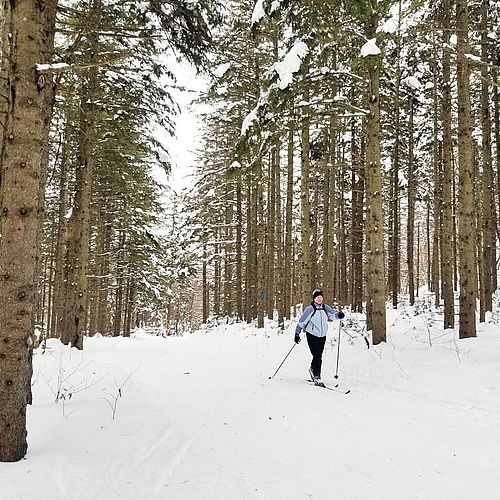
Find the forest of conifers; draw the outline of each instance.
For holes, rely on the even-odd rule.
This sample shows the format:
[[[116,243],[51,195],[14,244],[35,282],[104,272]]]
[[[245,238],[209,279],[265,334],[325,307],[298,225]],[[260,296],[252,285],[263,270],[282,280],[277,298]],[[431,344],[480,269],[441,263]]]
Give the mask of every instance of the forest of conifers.
[[[178,333],[216,317],[264,324],[264,318],[276,316],[281,324],[296,314],[296,306],[309,303],[313,288],[323,288],[327,303],[366,314],[374,345],[386,340],[386,308],[422,300],[422,293],[443,311],[443,328],[458,328],[460,338],[476,336],[476,321],[485,321],[497,287],[497,245],[500,202],[500,4],[486,0],[355,0],[246,0],[221,3],[208,0],[90,1],[18,0],[0,5],[1,34],[0,321],[0,460],[18,460],[26,451],[25,412],[30,399],[31,353],[34,343],[51,336],[82,350],[85,335],[127,335],[138,325],[158,326],[167,334]],[[173,97],[178,62],[196,67],[207,88],[195,99],[203,129],[191,189],[178,193],[164,189],[154,173],[175,163],[162,139],[173,132],[179,108]]]

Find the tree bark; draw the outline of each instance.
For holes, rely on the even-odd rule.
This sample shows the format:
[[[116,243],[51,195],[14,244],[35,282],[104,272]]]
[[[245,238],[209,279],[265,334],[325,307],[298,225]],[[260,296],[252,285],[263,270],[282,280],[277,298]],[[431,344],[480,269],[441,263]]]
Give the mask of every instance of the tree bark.
[[[481,219],[483,246],[482,264],[483,287],[484,311],[492,311],[493,275],[496,271],[496,247],[495,208],[491,142],[491,121],[489,101],[488,69],[484,64],[481,68],[481,118],[482,140],[481,151],[482,155],[482,221]],[[488,21],[489,0],[482,0],[481,5],[481,59],[484,63],[489,61]]]
[[[372,337],[374,345],[386,341],[385,277],[384,250],[384,222],[382,202],[382,175],[380,161],[380,94],[379,90],[380,80],[380,69],[381,61],[379,56],[367,56],[366,61],[368,69],[368,91],[369,112],[367,124],[367,150],[366,154],[367,172],[367,202],[369,215],[367,229],[367,236],[369,243],[368,276],[370,295],[367,300],[371,303],[372,327]],[[378,21],[377,0],[373,3],[373,11],[367,24],[366,34],[368,39],[375,37]]]
[[[410,94],[409,101],[409,119],[408,132],[409,140],[408,163],[408,211],[407,234],[407,255],[408,277],[409,304],[414,306],[415,300],[415,282],[414,271],[415,269],[414,254],[415,202],[416,196],[414,167],[414,140],[413,136],[414,132],[414,96]],[[418,271],[418,262],[417,269]]]
[[[22,459],[27,452],[26,407],[31,400],[32,350],[32,325],[36,291],[38,264],[40,257],[39,236],[43,222],[43,195],[47,166],[48,137],[54,99],[54,87],[51,75],[40,75],[36,68],[37,63],[51,63],[54,38],[56,2],[49,0],[43,3],[33,0],[11,2],[11,34],[7,130],[1,158],[2,200],[0,224],[0,353],[1,365],[0,396],[0,461],[10,462]]]
[[[304,105],[301,128],[301,263],[302,267],[301,272],[301,298],[304,305],[310,302],[312,288],[311,263],[310,250],[311,226],[309,177],[310,175],[310,124],[309,107]],[[303,93],[303,100],[309,103],[309,88],[306,82]],[[307,68],[307,64],[303,64],[304,69]],[[305,69],[303,70],[307,74]]]
[[[473,152],[471,130],[471,108],[468,58],[464,55],[469,53],[468,38],[468,9],[467,0],[457,0],[457,10],[456,14],[457,24],[457,71],[458,103],[458,142],[459,164],[459,231],[459,264],[460,298],[459,338],[476,337],[476,319],[475,304],[477,293],[476,249],[474,208],[473,181]]]
[[[292,244],[292,235],[293,231],[292,226],[293,194],[293,176],[294,130],[292,124],[289,124],[287,150],[287,182],[286,205],[285,232],[284,286],[284,310],[285,318],[290,319],[290,315],[292,300],[293,249]]]
[[[452,5],[452,0],[444,0],[442,9],[443,21],[443,38],[442,115],[443,139],[443,171],[442,206],[443,218],[441,240],[441,261],[442,289],[444,304],[444,328],[454,328],[455,324],[454,309],[453,276],[453,242],[452,185],[454,174],[452,160],[452,133],[451,129],[452,117],[451,83],[450,78],[451,53],[450,44],[450,20]]]

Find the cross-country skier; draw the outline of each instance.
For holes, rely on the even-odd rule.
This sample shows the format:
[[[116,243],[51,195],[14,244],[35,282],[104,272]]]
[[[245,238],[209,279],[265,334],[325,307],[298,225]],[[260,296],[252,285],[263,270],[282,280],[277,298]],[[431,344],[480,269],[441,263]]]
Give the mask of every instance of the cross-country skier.
[[[313,382],[317,385],[322,385],[321,376],[322,356],[326,340],[326,336],[328,329],[327,320],[340,319],[344,318],[344,314],[341,310],[337,311],[323,303],[323,290],[315,289],[312,293],[312,303],[306,307],[298,322],[295,332],[295,343],[301,342],[300,334],[303,328],[306,332],[307,341],[312,355],[312,360],[309,373]]]

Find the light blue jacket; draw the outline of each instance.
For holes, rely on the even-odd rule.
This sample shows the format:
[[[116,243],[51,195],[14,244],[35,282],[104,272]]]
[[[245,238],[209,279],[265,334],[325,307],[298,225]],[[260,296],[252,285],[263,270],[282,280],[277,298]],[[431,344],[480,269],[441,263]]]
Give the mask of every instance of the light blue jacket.
[[[329,320],[338,319],[338,312],[325,304],[313,306],[311,303],[310,305],[306,307],[298,321],[295,333],[299,335],[303,328],[306,332],[318,337],[325,337],[329,328],[327,322]],[[314,309],[316,306],[316,311],[313,315]]]

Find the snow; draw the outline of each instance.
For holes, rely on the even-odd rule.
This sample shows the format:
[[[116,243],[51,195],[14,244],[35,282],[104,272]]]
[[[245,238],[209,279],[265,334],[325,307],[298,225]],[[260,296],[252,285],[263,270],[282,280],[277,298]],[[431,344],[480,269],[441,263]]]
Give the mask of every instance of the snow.
[[[390,17],[392,18],[387,19],[383,24],[378,27],[376,31],[377,33],[382,32],[393,34],[397,32],[398,28],[398,19],[394,17]]]
[[[252,13],[251,22],[251,26],[260,22],[260,21],[265,15],[264,4],[264,0],[257,0]]]
[[[470,60],[478,62],[481,62],[481,58],[478,56],[473,54],[467,53],[463,55]]]
[[[242,124],[241,131],[241,136],[244,136],[251,127],[252,126],[254,122],[258,120],[258,116],[257,113],[259,108],[258,104],[244,119]]]
[[[279,82],[278,87],[282,90],[286,89],[293,81],[293,73],[299,71],[302,61],[309,51],[308,46],[302,41],[297,41],[292,47],[282,61],[274,64],[273,68],[278,75]]]
[[[83,352],[72,350],[53,339],[34,352],[33,405],[28,409],[29,449],[25,460],[12,464],[0,463],[0,498],[31,500],[142,498],[173,500],[223,499],[338,499],[415,500],[446,498],[455,500],[498,498],[500,387],[498,324],[480,325],[477,339],[457,340],[455,331],[441,329],[442,316],[431,312],[415,316],[411,307],[388,311],[388,343],[367,349],[363,338],[350,331],[341,333],[339,380],[342,388],[352,388],[349,395],[314,387],[305,382],[310,356],[305,340],[296,346],[274,379],[268,380],[293,345],[293,321],[282,335],[271,321],[263,331],[246,324],[222,325],[209,330],[166,339],[138,329],[132,338],[87,338]],[[338,322],[332,322],[325,350],[322,379],[332,385],[337,349]]]
[[[403,79],[403,82],[407,84],[409,86],[417,90],[420,90],[421,88],[421,82],[414,76],[408,76],[407,78]]]
[[[273,0],[271,4],[270,11],[270,13],[272,13],[279,9],[281,5],[281,0]]]
[[[70,65],[66,63],[55,63],[51,64],[36,64],[36,70],[40,72],[45,71],[56,70],[65,69],[70,67]]]
[[[369,40],[362,46],[361,51],[361,56],[363,57],[367,57],[373,55],[377,55],[381,54],[381,50],[379,48],[376,44],[376,38],[373,38]]]

